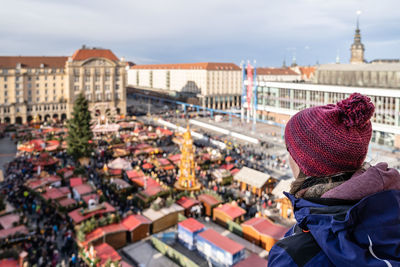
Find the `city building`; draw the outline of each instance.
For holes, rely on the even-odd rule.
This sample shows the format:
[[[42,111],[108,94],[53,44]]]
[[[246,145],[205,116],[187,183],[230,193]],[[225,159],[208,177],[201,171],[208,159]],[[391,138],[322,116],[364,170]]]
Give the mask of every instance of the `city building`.
[[[257,67],[257,81],[266,81],[287,82],[291,82],[300,81],[302,77],[302,75],[289,68],[263,68],[259,67],[258,69]]]
[[[73,107],[74,99],[79,92],[83,92],[90,102],[90,107],[95,116],[104,113],[126,113],[126,63],[115,56],[113,52],[107,49],[89,48],[84,46],[69,57],[59,57],[11,56],[0,56],[0,123],[6,122],[11,123],[23,123],[31,121],[36,117],[43,121],[53,119],[64,120],[70,117]]]
[[[161,91],[171,95],[178,95],[196,98],[199,100],[199,104],[205,107],[219,109],[239,108],[241,103],[241,71],[240,67],[232,63],[215,63],[208,62],[204,63],[165,64],[153,65],[136,65],[131,67],[128,71],[128,86],[137,88]]]
[[[361,35],[358,20],[353,43],[350,49],[351,53],[350,64],[324,64],[317,67],[313,83],[318,84],[339,85],[343,86],[366,87],[389,88],[393,88],[400,89],[400,64],[398,59],[378,60],[373,60],[369,63],[367,63],[364,57],[365,48],[361,41]]]

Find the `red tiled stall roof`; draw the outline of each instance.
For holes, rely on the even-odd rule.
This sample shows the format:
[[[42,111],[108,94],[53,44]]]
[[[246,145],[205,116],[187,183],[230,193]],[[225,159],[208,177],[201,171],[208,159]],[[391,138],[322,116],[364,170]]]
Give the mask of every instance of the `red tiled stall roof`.
[[[154,166],[150,163],[146,163],[142,165],[142,168],[145,169],[152,169]]]
[[[147,179],[146,183],[147,185],[147,187],[154,186],[159,186],[160,184],[152,178],[147,176],[145,176],[143,177],[131,179],[132,182],[136,184],[136,185],[140,187],[144,187],[145,179]]]
[[[131,69],[192,69],[213,70],[221,70],[225,71],[232,70],[241,70],[240,67],[233,63],[226,63],[206,62],[200,62],[196,63],[187,63],[167,64],[163,64],[141,65],[136,65],[131,67]]]
[[[186,209],[188,209],[194,206],[199,204],[200,202],[197,200],[190,197],[186,197],[184,196],[180,198],[176,203]]]
[[[12,228],[14,223],[18,223],[20,218],[21,217],[17,214],[7,214],[9,215],[1,216],[0,219],[0,225],[1,225],[3,229],[8,229]]]
[[[95,252],[96,250],[96,255],[99,259],[100,257],[100,265],[101,265],[107,262],[108,258],[109,259],[112,261],[119,261],[121,260],[121,256],[109,245],[106,243],[104,243],[94,247]]]
[[[16,234],[16,233],[27,234],[29,233],[28,230],[25,225],[21,225],[19,226],[7,229],[0,230],[0,239],[3,239],[8,237],[9,236]]]
[[[72,177],[74,178],[70,178],[70,186],[73,187],[83,184],[82,178],[80,177]]]
[[[160,186],[148,186],[146,189],[141,192],[142,193],[149,197],[155,196],[156,195],[162,191],[163,191],[162,187]]]
[[[214,209],[214,211],[217,210],[224,212],[227,215],[233,220],[245,214],[246,212],[245,210],[237,206],[232,205],[232,204],[227,203]]]
[[[76,223],[79,223],[83,221],[92,217],[97,214],[103,214],[113,212],[115,211],[115,208],[108,203],[107,202],[103,202],[104,206],[104,208],[95,210],[96,211],[86,213],[85,215],[81,214],[81,208],[76,209],[68,213],[69,217]]]
[[[234,265],[234,267],[248,267],[250,266],[254,267],[263,266],[268,266],[268,262],[267,260],[262,258],[256,254],[254,253],[253,252],[250,256],[245,259]]]
[[[277,240],[281,239],[289,229],[290,228],[280,225],[274,223],[268,219],[260,217],[256,218],[253,218],[249,220],[242,223],[242,226],[249,226],[256,230],[259,234],[269,236]]]
[[[88,194],[92,192],[93,192],[93,188],[88,184],[80,184],[82,185],[78,185],[72,188],[80,195],[83,195]]]
[[[88,204],[89,200],[92,199],[96,200],[96,202],[99,198],[99,196],[97,194],[93,193],[94,194],[89,194],[82,197],[83,201],[85,201],[86,204]]]
[[[112,51],[108,49],[78,49],[72,56],[72,60],[75,61],[79,61],[86,60],[92,58],[106,58],[112,61],[118,61],[118,59]]]
[[[75,205],[77,203],[75,199],[71,198],[64,198],[66,199],[62,199],[58,201],[59,205],[63,207],[67,207],[73,205]]]
[[[42,194],[42,197],[47,200],[51,199],[54,200],[60,199],[66,197],[68,193],[69,192],[65,193],[65,190],[61,190],[58,188],[46,188],[46,192]]]
[[[141,215],[131,215],[122,220],[121,224],[129,231],[131,231],[138,227],[139,225],[144,224],[150,224],[151,222],[150,220],[145,217]]]
[[[228,252],[233,255],[240,251],[244,249],[244,246],[243,246],[224,236],[212,229],[208,229],[198,234],[200,236],[206,240],[207,240],[216,246]]]
[[[126,170],[126,173],[129,179],[138,178],[145,176],[143,172],[141,171],[132,170],[128,170],[127,172]]]
[[[211,206],[217,205],[218,204],[222,202],[220,201],[214,197],[210,195],[206,194],[202,194],[197,197],[198,200],[206,203],[210,205]]]
[[[64,68],[68,57],[62,57],[40,56],[0,56],[0,68],[8,69],[12,69],[16,68],[17,64],[20,63],[22,68],[40,68],[43,63],[45,68]]]
[[[205,226],[203,224],[192,218],[189,218],[179,223],[180,226],[183,227],[193,233],[194,232],[198,231],[204,228]]]
[[[20,266],[17,260],[11,259],[3,259],[1,260],[0,261],[0,267],[18,267]]]

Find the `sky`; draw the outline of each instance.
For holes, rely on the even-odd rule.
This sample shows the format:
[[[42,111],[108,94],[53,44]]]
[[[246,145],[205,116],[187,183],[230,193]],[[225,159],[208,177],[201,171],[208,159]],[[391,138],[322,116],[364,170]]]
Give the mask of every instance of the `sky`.
[[[118,56],[139,64],[177,63],[188,62],[232,62],[239,64],[244,61],[255,62],[256,66],[281,67],[284,60],[290,65],[294,56],[298,65],[308,65],[333,63],[338,55],[341,63],[348,63],[356,25],[357,11],[362,11],[359,19],[362,39],[366,49],[364,57],[368,60],[380,58],[400,58],[400,0],[394,0],[245,0],[111,0],[0,0],[0,55],[45,56],[69,56],[83,45],[110,49]]]

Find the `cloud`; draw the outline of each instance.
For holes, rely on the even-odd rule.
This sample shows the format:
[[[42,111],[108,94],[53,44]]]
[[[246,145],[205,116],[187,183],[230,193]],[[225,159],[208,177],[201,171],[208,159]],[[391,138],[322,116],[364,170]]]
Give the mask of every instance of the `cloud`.
[[[362,10],[360,21],[364,41],[368,52],[368,43],[380,48],[372,50],[371,57],[379,57],[379,49],[384,49],[386,53],[392,53],[394,58],[398,50],[393,50],[396,45],[390,43],[397,34],[397,28],[400,6],[398,0],[381,0],[377,6],[374,0],[338,0],[334,1],[318,0],[283,0],[274,2],[262,0],[204,0],[200,1],[170,0],[123,1],[85,0],[54,1],[50,0],[14,0],[5,2],[0,10],[0,34],[2,38],[0,49],[4,54],[71,54],[83,44],[110,48],[118,55],[137,62],[187,62],[205,59],[212,61],[232,61],[238,63],[243,59],[256,59],[261,65],[280,65],[285,55],[291,58],[292,52],[286,49],[291,48],[296,51],[297,62],[301,64],[314,64],[317,59],[322,63],[334,61],[337,49],[347,51],[351,44],[354,32],[357,10]]]

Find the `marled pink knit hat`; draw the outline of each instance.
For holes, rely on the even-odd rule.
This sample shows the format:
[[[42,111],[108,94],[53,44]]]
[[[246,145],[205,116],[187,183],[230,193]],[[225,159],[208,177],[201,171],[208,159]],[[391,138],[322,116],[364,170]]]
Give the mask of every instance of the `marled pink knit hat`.
[[[361,166],[365,159],[372,132],[372,128],[370,120],[375,108],[369,97],[354,92],[350,97],[337,103],[336,105],[331,104],[324,106],[319,106],[306,109],[299,112],[292,117],[288,122],[285,129],[285,140],[288,151],[299,167],[302,172],[308,176],[313,176],[318,177],[330,175],[341,172],[356,170]]]

